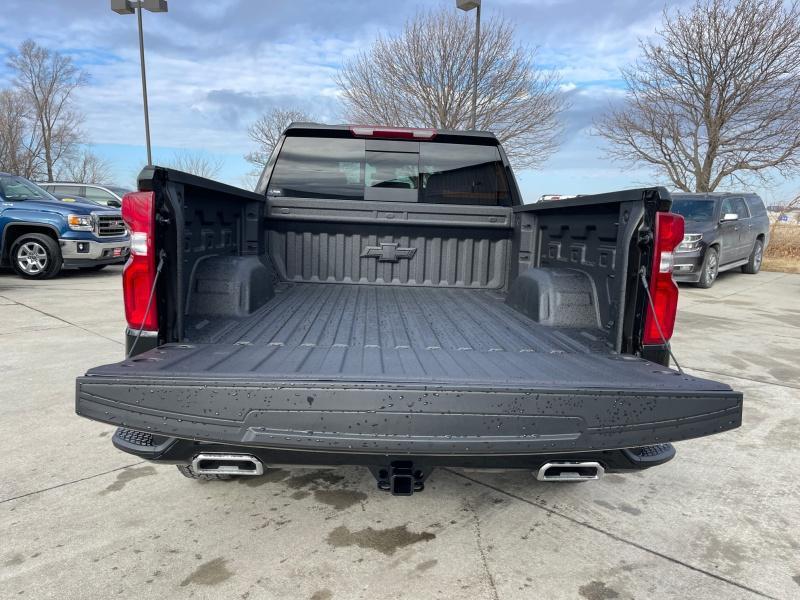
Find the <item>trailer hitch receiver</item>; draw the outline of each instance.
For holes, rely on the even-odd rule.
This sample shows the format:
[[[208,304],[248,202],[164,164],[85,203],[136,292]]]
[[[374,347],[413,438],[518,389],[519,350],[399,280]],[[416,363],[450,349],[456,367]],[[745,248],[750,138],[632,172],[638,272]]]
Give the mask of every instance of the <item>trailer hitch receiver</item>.
[[[370,471],[376,479],[378,488],[383,491],[387,491],[396,496],[409,496],[424,489],[424,481],[430,473],[430,469],[425,468],[410,461],[394,461],[386,465],[370,467]]]

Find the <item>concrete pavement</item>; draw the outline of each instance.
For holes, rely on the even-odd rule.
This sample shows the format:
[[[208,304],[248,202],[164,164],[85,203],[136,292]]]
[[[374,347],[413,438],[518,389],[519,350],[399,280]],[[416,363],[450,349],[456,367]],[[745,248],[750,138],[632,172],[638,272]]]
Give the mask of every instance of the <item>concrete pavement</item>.
[[[106,598],[113,597],[338,599],[365,598],[581,598],[592,600],[635,598],[787,598],[800,596],[800,537],[796,529],[800,503],[796,463],[800,417],[800,276],[766,272],[758,275],[723,274],[711,291],[683,287],[674,347],[678,360],[694,374],[721,380],[745,392],[744,426],[736,431],[678,444],[678,457],[667,465],[634,475],[613,475],[582,485],[541,484],[528,473],[479,473],[440,469],[432,474],[424,493],[398,499],[377,491],[365,469],[278,469],[262,479],[227,482],[196,482],[181,477],[173,467],[149,465],[111,448],[112,428],[74,416],[74,378],[90,367],[121,359],[123,323],[118,267],[92,274],[73,273],[55,280],[31,283],[0,272],[0,397],[4,411],[0,434],[0,598]]]

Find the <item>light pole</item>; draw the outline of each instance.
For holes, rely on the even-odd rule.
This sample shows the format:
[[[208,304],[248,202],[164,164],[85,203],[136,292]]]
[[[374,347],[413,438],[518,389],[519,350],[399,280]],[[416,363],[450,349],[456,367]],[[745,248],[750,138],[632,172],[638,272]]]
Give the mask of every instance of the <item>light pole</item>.
[[[111,0],[111,9],[115,12],[122,15],[132,14],[136,12],[138,20],[138,28],[142,87],[147,154],[147,164],[152,166],[152,157],[150,135],[148,102],[147,98],[146,77],[143,35],[142,16],[142,9],[152,12],[168,12],[167,0]]]
[[[456,0],[457,8],[468,12],[476,8],[476,23],[475,28],[473,68],[471,119],[471,126],[473,130],[476,129],[477,97],[478,81],[479,50],[480,46],[480,26],[481,0]]]

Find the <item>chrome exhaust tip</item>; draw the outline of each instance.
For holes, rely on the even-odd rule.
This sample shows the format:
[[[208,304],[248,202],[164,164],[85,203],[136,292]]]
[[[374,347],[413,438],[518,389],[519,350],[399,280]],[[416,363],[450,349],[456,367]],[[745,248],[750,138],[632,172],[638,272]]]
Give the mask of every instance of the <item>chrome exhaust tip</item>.
[[[603,476],[604,470],[602,466],[596,462],[573,462],[566,461],[562,462],[550,462],[546,463],[540,467],[536,474],[537,481],[549,481],[572,482],[579,481],[596,480]]]
[[[191,464],[193,470],[196,474],[209,475],[222,475],[220,474],[243,476],[254,476],[263,475],[264,471],[263,463],[257,458],[251,455],[241,454],[203,453],[195,456]]]

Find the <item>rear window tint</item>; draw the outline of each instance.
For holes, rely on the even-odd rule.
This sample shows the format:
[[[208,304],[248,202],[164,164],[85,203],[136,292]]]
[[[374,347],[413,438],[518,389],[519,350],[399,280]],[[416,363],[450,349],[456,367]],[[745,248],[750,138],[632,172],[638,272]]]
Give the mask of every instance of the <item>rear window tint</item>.
[[[752,216],[755,217],[759,217],[766,216],[766,211],[765,207],[763,203],[759,197],[747,197],[745,200]]]
[[[462,204],[496,206],[510,206],[510,192],[505,168],[501,161],[498,148],[494,146],[483,146],[463,144],[434,143],[420,143],[420,171],[423,182],[420,202],[444,204]]]
[[[511,206],[511,197],[506,170],[496,146],[426,142],[415,142],[395,144],[385,150],[368,145],[364,139],[287,137],[280,151],[267,190],[268,195],[284,197],[392,201],[491,206]]]
[[[287,137],[284,142],[277,160],[268,189],[268,194],[285,197],[346,199],[352,200],[364,199],[364,158],[365,148],[363,140],[353,139]]]

